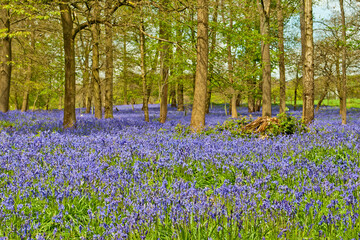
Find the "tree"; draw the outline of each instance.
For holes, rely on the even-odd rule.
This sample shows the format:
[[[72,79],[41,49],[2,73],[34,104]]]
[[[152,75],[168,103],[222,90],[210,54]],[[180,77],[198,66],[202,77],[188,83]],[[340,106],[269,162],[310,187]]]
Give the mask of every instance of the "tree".
[[[197,63],[196,68],[195,87],[193,107],[192,111],[190,128],[191,127],[192,131],[198,132],[202,130],[205,126],[206,98],[207,80],[208,70],[208,0],[197,0],[198,7],[197,16],[198,16],[197,23]]]
[[[101,82],[99,73],[100,69],[99,57],[100,53],[99,54],[100,34],[100,26],[98,22],[96,21],[95,23],[91,25],[91,30],[93,42],[92,53],[92,72],[93,84],[94,95],[93,93],[94,98],[95,114],[95,118],[100,119],[102,118],[102,112],[101,89]],[[93,19],[99,19],[100,17],[100,8],[98,0],[94,0],[93,10],[94,9],[93,15]]]
[[[262,76],[263,80],[262,89],[263,90],[262,97],[262,116],[271,116],[271,76],[270,53],[270,44],[269,40],[270,20],[270,6],[271,0],[262,0],[264,1],[257,0],[258,9],[260,17],[260,32],[262,36],[261,47],[262,71]]]
[[[142,13],[141,12],[141,17],[139,30],[140,38],[140,43],[141,63],[141,76],[142,80],[143,100],[143,106],[142,108],[144,112],[145,121],[149,122],[149,117],[148,102],[149,98],[148,94],[148,88],[146,76],[146,57],[145,42],[145,38],[144,31],[145,31]]]
[[[4,35],[1,40],[2,41],[1,45],[0,68],[0,111],[5,112],[9,111],[9,105],[10,87],[12,67],[12,61],[11,42],[12,40],[10,36],[10,9],[2,8],[0,10],[0,29],[5,29]]]
[[[342,33],[342,78],[340,82],[340,111],[342,120],[342,124],[346,124],[347,121],[346,98],[347,81],[346,80],[347,56],[346,37],[347,39],[346,32],[346,22],[344,8],[343,0],[339,0],[340,6],[341,15]]]
[[[75,105],[75,52],[75,48],[74,43],[75,35],[72,16],[72,12],[69,4],[69,0],[65,0],[59,4],[61,15],[61,19],[63,31],[64,48],[65,58],[65,86],[64,109],[64,116],[63,125],[65,128],[69,128],[74,127],[76,122]]]
[[[278,31],[278,38],[279,58],[279,62],[280,82],[280,107],[279,112],[281,113],[285,112],[286,104],[286,95],[285,68],[285,58],[284,37],[284,20],[283,13],[282,0],[277,0],[277,11]]]
[[[81,66],[83,81],[83,87],[82,91],[83,95],[83,107],[85,107],[85,113],[90,113],[91,109],[92,98],[93,92],[93,85],[92,78],[90,78],[90,69],[89,64],[92,41],[90,36],[86,38],[80,31],[80,39],[82,54],[83,61],[80,62]]]
[[[177,110],[180,111],[184,111],[184,88],[183,77],[184,71],[183,67],[184,63],[181,61],[183,61],[183,57],[184,55],[182,50],[180,47],[180,43],[178,42],[176,46],[176,50],[175,55],[177,60],[180,61],[177,68],[176,69],[177,74],[178,72],[177,79],[176,93],[177,97]],[[183,35],[181,29],[179,28],[178,27],[176,33],[178,41],[181,39]]]
[[[232,118],[237,118],[238,116],[237,110],[236,107],[237,93],[234,86],[235,85],[233,73],[233,60],[231,44],[231,37],[229,32],[227,36],[227,40],[228,66],[228,71],[229,81],[231,85],[231,112]],[[229,28],[230,32],[234,31],[233,30],[233,22],[231,6],[232,5],[232,1],[230,0],[230,9]]]
[[[112,18],[112,0],[106,0],[106,8],[105,12],[106,16],[105,30],[106,36],[105,45],[106,45],[105,49],[106,55],[106,61],[105,82],[105,118],[113,118],[113,68],[114,70],[113,61],[113,30],[111,18]]]
[[[212,90],[211,92],[212,85],[211,87],[211,82],[214,77],[214,68],[215,52],[217,36],[218,12],[219,4],[219,0],[216,0],[215,2],[213,15],[211,31],[211,43],[209,51],[210,61],[208,77],[207,88],[206,107],[206,113],[209,113],[210,106],[211,100],[211,96]]]
[[[160,95],[161,93],[160,106],[160,123],[165,123],[167,116],[168,91],[168,87],[170,60],[170,44],[166,41],[162,41],[161,44],[160,60],[161,90]],[[160,22],[159,31],[159,36],[161,39],[168,40],[170,39],[170,25],[163,20]],[[163,0],[163,6],[165,9],[168,7],[169,1],[167,0]],[[164,16],[166,15],[166,11],[163,10],[161,15]]]
[[[303,121],[306,125],[312,122],[314,118],[314,55],[313,32],[313,27],[312,4],[312,0],[303,0],[303,6],[305,31],[304,43],[306,44],[301,47],[304,49],[303,76]]]
[[[27,2],[23,3],[22,1],[8,0],[3,0],[0,4],[0,49],[0,111],[5,112],[9,110],[10,89],[12,74],[13,66],[14,64],[12,56],[12,39],[16,36],[27,35],[22,30],[18,31],[14,30],[14,25],[21,23],[30,18],[41,18],[44,16],[40,16],[41,4],[35,2],[31,4]]]
[[[92,33],[96,35],[93,37],[93,45],[96,45],[96,40],[94,38],[97,37],[97,29],[96,25],[100,23],[104,23],[106,21],[103,19],[98,19],[98,14],[94,15],[95,19],[89,19],[91,20],[77,25],[74,29],[74,25],[72,17],[71,0],[62,0],[59,4],[61,15],[61,19],[63,31],[64,48],[65,60],[65,86],[64,109],[64,118],[63,125],[65,128],[69,128],[74,127],[76,123],[75,104],[76,87],[75,86],[75,47],[74,43],[76,35],[82,30],[92,25],[96,26],[92,28]],[[98,119],[102,117],[101,107],[101,103],[99,106],[99,101],[101,101],[101,95],[97,89],[94,89],[95,93],[97,92],[98,96],[95,96],[95,106],[98,112],[95,114]],[[121,1],[117,1],[116,3],[110,11],[110,13],[114,13],[120,6],[126,5],[133,6],[125,0]],[[96,66],[93,65],[93,75],[97,73]],[[76,7],[79,7],[77,3],[74,3]],[[98,103],[96,103],[96,98],[98,98]],[[94,82],[94,87],[96,84]],[[94,55],[93,60],[94,62]],[[96,3],[95,6],[96,9]],[[96,46],[95,49],[96,52]]]
[[[128,104],[128,67],[127,50],[127,32],[128,31],[124,30],[123,35],[123,78],[124,82],[123,91],[123,104],[126,105]]]
[[[27,71],[26,75],[25,90],[23,96],[23,98],[21,110],[23,112],[27,111],[29,107],[29,102],[30,84],[33,77],[33,64],[34,64],[32,59],[30,59],[28,63]],[[31,45],[30,56],[31,54],[34,58],[35,52],[36,40],[35,38],[36,34],[35,30],[32,30],[30,40],[30,47]]]

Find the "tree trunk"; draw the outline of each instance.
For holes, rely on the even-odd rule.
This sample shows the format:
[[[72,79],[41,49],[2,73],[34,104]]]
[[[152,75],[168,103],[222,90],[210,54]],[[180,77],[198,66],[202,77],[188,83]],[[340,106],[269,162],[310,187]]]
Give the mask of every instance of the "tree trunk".
[[[160,102],[160,123],[165,123],[167,116],[168,91],[169,65],[170,67],[170,47],[169,43],[165,42],[161,42],[160,63],[161,86],[160,97],[161,97]],[[159,25],[160,25],[159,32],[159,36],[160,38],[168,40],[170,37],[170,30],[168,24],[163,21],[161,21]],[[163,2],[165,6],[168,4],[168,0],[164,0],[164,2]]]
[[[14,95],[15,106],[16,110],[21,110],[21,108],[18,98],[18,94],[16,90],[14,94],[15,96]]]
[[[36,105],[37,99],[38,101],[39,93],[37,93],[36,97],[33,104],[32,111],[35,111]]]
[[[89,101],[91,104],[91,92],[89,95],[89,87],[90,89],[89,80],[90,76],[89,69],[89,59],[91,47],[91,41],[87,38],[85,41],[87,40],[86,44],[84,43],[84,38],[80,31],[80,33],[81,47],[83,52],[82,52],[84,60],[84,61],[79,63],[81,63],[81,68],[83,80],[82,85],[83,83],[82,92],[82,107],[85,108],[85,113],[89,113],[90,111],[90,106],[88,111],[87,108],[88,110]],[[88,96],[90,96],[90,101],[88,100]]]
[[[198,5],[197,42],[197,61],[196,70],[195,87],[193,107],[192,110],[191,123],[190,128],[191,126],[192,131],[197,132],[201,131],[205,126],[205,114],[207,85],[208,65],[208,0],[197,0]]]
[[[27,68],[27,71],[25,85],[25,89],[23,95],[23,99],[21,108],[21,112],[26,112],[28,109],[29,105],[29,101],[30,85],[32,77],[32,67],[30,62]]]
[[[154,80],[153,77],[157,69],[158,66],[159,52],[157,48],[153,62],[152,69],[151,67],[150,74],[150,80],[149,78],[145,79],[147,80],[147,101],[149,104],[150,95],[151,97],[151,92]]]
[[[64,48],[65,60],[65,87],[64,110],[64,119],[63,124],[64,128],[70,128],[76,125],[75,103],[75,96],[76,92],[75,83],[75,53],[73,29],[73,24],[71,8],[68,4],[69,0],[65,1],[59,5],[61,14],[61,19],[63,31]]]
[[[177,99],[178,109],[176,110],[180,111],[184,111],[184,95],[183,97],[184,88],[183,83],[178,83],[177,86]]]
[[[241,102],[242,98],[241,100],[241,95],[239,92],[236,97],[236,106],[239,107],[241,106],[242,100]]]
[[[89,89],[90,85],[89,83],[90,79],[89,68],[89,63],[90,47],[88,46],[86,46],[84,50],[84,54],[83,73],[83,87],[84,91],[83,92],[84,104],[83,102],[85,109],[86,107],[86,113],[89,113],[90,112],[91,98],[91,91],[89,94]],[[88,111],[89,108],[89,112]]]
[[[237,104],[236,106],[237,100],[237,94],[234,89],[233,92],[231,96],[231,114],[232,118],[238,118],[237,107],[236,109]]]
[[[251,113],[255,112],[255,106],[256,102],[255,95],[256,81],[255,76],[247,80],[248,90],[247,94],[248,102],[248,112]]]
[[[301,47],[302,45],[301,54],[301,61],[302,75],[301,79],[303,80],[304,76],[304,66],[305,52],[306,40],[305,35],[306,37],[305,26],[305,21],[304,4],[304,0],[300,0],[300,5],[299,3],[300,9],[300,21],[301,39]],[[303,103],[304,101],[304,95],[303,93],[302,97]],[[304,112],[302,112],[302,119],[304,116]]]
[[[261,100],[259,97],[256,101],[255,106],[255,112],[259,112],[261,107]]]
[[[107,21],[105,26],[106,38],[105,42],[106,48],[105,46],[106,56],[106,61],[105,82],[105,118],[113,118],[113,63],[113,29],[111,21],[112,16],[111,14],[112,2],[114,1],[108,0],[106,2],[106,13]]]
[[[280,82],[280,108],[279,112],[281,113],[285,112],[286,104],[286,92],[285,71],[285,59],[284,38],[284,24],[283,15],[282,0],[277,0],[277,10],[278,30],[278,47],[280,52],[279,55],[279,62]]]
[[[127,44],[126,31],[124,31],[123,40],[123,74],[124,84],[123,91],[124,101],[124,105],[128,105],[128,97],[127,92],[128,88],[127,69],[128,64],[127,63]]]
[[[93,82],[93,78],[89,76],[88,83],[86,99],[86,112],[84,113],[90,113],[91,111],[92,104],[93,92],[93,88],[94,84]]]
[[[270,19],[270,0],[262,0],[264,1],[257,0],[258,9],[260,17],[260,31],[263,38],[261,42],[262,71],[263,80],[262,89],[263,90],[262,97],[262,116],[272,116],[271,109],[271,76],[270,53],[270,43],[269,39]]]
[[[176,96],[176,85],[174,84],[170,84],[170,96],[169,96],[171,104],[171,107],[177,107]]]
[[[211,36],[211,46],[209,51],[209,55],[211,64],[209,66],[209,71],[207,83],[207,87],[206,104],[206,114],[208,114],[210,109],[211,97],[212,92],[211,87],[211,82],[213,78],[214,72],[214,66],[213,62],[215,53],[216,42],[217,32],[218,10],[219,4],[219,0],[216,0],[214,8],[213,20],[212,21],[214,25],[212,29]]]
[[[335,53],[336,58],[335,62],[336,80],[336,86],[338,91],[339,101],[340,108],[339,109],[339,113],[341,117],[342,115],[342,107],[341,109],[342,101],[342,85],[341,81],[342,81],[341,77],[340,68],[340,46],[337,46],[336,49],[336,55]]]
[[[229,80],[231,87],[231,103],[229,109],[232,118],[237,118],[238,116],[237,110],[236,107],[236,101],[237,93],[234,87],[235,84],[233,74],[233,59],[231,51],[231,38],[230,33],[229,33],[227,37],[227,41],[228,63],[228,72]],[[229,25],[230,23],[229,29],[230,31],[229,32],[232,32],[233,28],[232,12],[230,9],[230,14]]]
[[[321,105],[323,101],[327,95],[328,93],[329,83],[329,79],[326,79],[325,86],[325,88],[316,107],[316,110],[314,111],[318,112]]]
[[[0,9],[0,29],[5,29],[6,37],[2,38],[0,62],[0,112],[7,112],[9,109],[10,85],[11,81],[12,63],[11,65],[12,57],[12,53],[10,33],[10,10],[4,9]]]
[[[297,92],[300,79],[299,76],[299,65],[296,70],[296,78],[295,82],[294,97],[294,111],[296,111],[297,107]]]
[[[340,93],[342,101],[341,100],[340,106],[341,112],[342,124],[346,124],[347,122],[346,98],[347,98],[346,94],[347,90],[346,63],[347,56],[346,35],[346,24],[343,0],[339,0],[341,12],[342,32],[342,70],[341,89],[341,93]]]
[[[146,122],[149,122],[148,99],[149,99],[148,95],[148,91],[146,75],[146,64],[145,57],[146,59],[145,44],[145,36],[143,32],[145,31],[143,21],[143,19],[141,19],[140,28],[140,43],[141,63],[141,74],[142,80],[143,100],[143,106],[142,108],[144,112],[144,117]]]
[[[183,76],[184,72],[183,61],[184,61],[182,49],[180,47],[179,42],[176,47],[176,54],[175,52],[176,57],[180,63],[177,68],[177,78],[176,89],[176,93],[177,101],[176,99],[177,105],[177,111],[184,111],[184,103],[183,88],[184,90],[183,81]],[[178,41],[180,42],[183,36],[180,28],[177,28],[177,32],[176,33]]]
[[[49,93],[46,100],[45,109],[47,112],[49,109],[50,95]]]
[[[86,107],[85,113],[90,113],[93,88],[92,89],[93,83],[93,82],[90,78],[89,60],[90,54],[90,47],[91,43],[89,43],[84,47],[85,52],[84,53],[83,79],[83,83],[85,99],[85,109]]]
[[[99,23],[96,23],[91,26],[92,38],[93,38],[92,59],[92,75],[94,86],[93,84],[94,95],[93,93],[94,98],[95,114],[95,118],[100,119],[102,118],[102,109],[101,88],[101,82],[99,74],[100,65],[99,62],[99,54],[100,32],[100,27]],[[95,0],[94,7],[94,16],[95,18],[100,15],[99,2]]]
[[[29,104],[29,100],[30,86],[32,79],[33,61],[31,57],[29,60],[29,62],[27,68],[26,78],[25,85],[25,89],[23,95],[23,99],[21,109],[22,112],[26,112],[28,110]],[[34,30],[33,30],[31,34],[30,43],[31,48],[30,53],[31,56],[35,56],[35,38],[36,34]]]
[[[251,113],[255,112],[255,100],[253,96],[254,95],[248,95],[248,112]]]
[[[312,6],[312,0],[304,0],[304,8],[305,30],[305,44],[306,42],[305,49],[304,63],[303,86],[304,90],[303,100],[304,98],[303,107],[303,121],[306,125],[312,122],[314,118],[314,57],[313,34],[313,29]]]

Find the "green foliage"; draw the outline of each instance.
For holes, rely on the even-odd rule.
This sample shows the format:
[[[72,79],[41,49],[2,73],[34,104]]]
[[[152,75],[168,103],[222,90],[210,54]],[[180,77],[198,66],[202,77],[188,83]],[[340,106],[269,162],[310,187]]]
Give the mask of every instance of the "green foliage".
[[[211,129],[210,127],[207,131],[207,134],[214,132],[218,132],[229,131],[233,137],[245,137],[250,134],[248,133],[247,133],[242,130],[244,126],[245,126],[251,122],[253,118],[249,118],[245,116],[239,119],[234,119],[232,118],[225,121],[224,122],[223,124],[218,124],[213,128]]]
[[[10,122],[6,121],[0,120],[0,131],[1,131],[5,128],[9,128],[14,127],[14,124]]]
[[[232,137],[252,137],[257,135],[261,136],[272,137],[280,135],[284,135],[298,133],[302,133],[308,131],[306,126],[300,119],[285,113],[281,113],[283,114],[278,114],[276,118],[269,118],[261,123],[254,127],[250,127],[250,124],[260,120],[260,118],[254,120],[251,118],[245,116],[241,118],[237,119],[231,118],[227,120],[222,124],[218,124],[212,127],[208,127],[199,134],[201,135],[220,134],[223,132],[229,132]],[[179,123],[175,128],[176,138],[184,137],[192,133],[190,127]],[[264,130],[259,131],[259,129],[261,124],[267,124]]]
[[[280,121],[278,123],[270,122],[270,125],[268,129],[267,133],[276,136],[282,134],[293,134],[297,132],[303,132],[307,131],[307,129],[306,125],[302,123],[302,121],[293,116],[290,115],[285,113],[282,113],[277,115],[277,119]]]

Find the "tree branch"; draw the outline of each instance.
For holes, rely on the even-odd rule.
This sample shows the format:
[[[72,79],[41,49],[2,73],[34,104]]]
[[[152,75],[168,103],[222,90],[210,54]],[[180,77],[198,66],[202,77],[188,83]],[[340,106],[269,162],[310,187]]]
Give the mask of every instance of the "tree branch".
[[[109,20],[107,19],[92,19],[92,20],[82,23],[72,30],[72,38],[75,38],[77,34],[78,33],[82,30],[96,23],[100,23],[102,24],[107,22]],[[115,6],[111,9],[110,14],[111,15],[113,15],[119,7],[124,6],[129,6],[134,8],[136,6],[130,1],[124,0],[122,1],[118,1]]]

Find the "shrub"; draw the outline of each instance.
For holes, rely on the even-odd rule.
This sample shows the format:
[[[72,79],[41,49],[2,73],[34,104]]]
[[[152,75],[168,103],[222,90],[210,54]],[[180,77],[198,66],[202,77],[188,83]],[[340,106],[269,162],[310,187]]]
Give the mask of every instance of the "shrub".
[[[305,125],[298,119],[292,116],[285,113],[276,115],[278,117],[260,117],[254,120],[252,118],[244,117],[237,119],[229,119],[225,121],[221,124],[219,123],[213,127],[209,127],[205,128],[203,132],[199,133],[204,135],[217,134],[226,131],[230,132],[231,136],[236,137],[251,137],[255,135],[259,135],[263,137],[268,137],[277,136],[281,134],[287,135],[288,134],[301,133],[307,131],[306,125]],[[177,137],[185,136],[191,133],[189,126],[183,125],[179,123],[175,128],[175,130]]]

